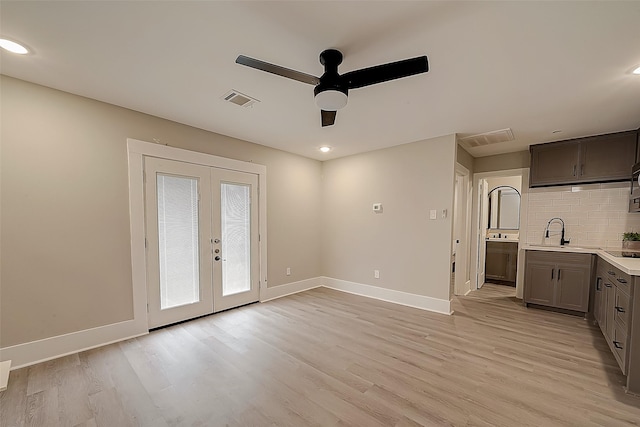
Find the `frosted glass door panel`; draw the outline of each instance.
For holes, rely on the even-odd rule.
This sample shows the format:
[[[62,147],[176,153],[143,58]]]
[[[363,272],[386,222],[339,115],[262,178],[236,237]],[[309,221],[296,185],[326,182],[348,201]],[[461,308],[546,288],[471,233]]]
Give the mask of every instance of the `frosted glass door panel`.
[[[164,159],[145,157],[145,203],[148,317],[149,327],[154,328],[213,313],[211,226],[212,209],[211,168],[203,166]]]
[[[222,295],[226,296],[251,290],[251,208],[250,185],[239,184],[221,183],[221,225],[222,257]]]
[[[160,306],[161,310],[198,302],[200,298],[199,291],[200,287],[199,278],[199,237],[198,202],[198,180],[193,178],[181,177],[157,174],[158,229],[160,280]]]
[[[212,185],[214,206],[213,213],[213,279],[214,313],[219,311],[259,301],[259,266],[260,258],[259,251],[258,216],[259,206],[257,193],[258,185],[258,175],[238,171],[214,169],[212,176]]]

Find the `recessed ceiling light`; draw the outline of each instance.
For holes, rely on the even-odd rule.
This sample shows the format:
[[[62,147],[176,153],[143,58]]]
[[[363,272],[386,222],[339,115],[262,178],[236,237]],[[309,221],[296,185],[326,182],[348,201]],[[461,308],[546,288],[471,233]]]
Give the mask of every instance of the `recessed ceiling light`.
[[[636,68],[633,72],[633,74],[640,75],[640,67]]]
[[[0,39],[0,47],[10,52],[23,55],[29,53],[28,49],[26,48],[22,45],[16,42],[7,39],[1,38]]]
[[[331,147],[325,146],[321,146],[319,150],[324,153],[327,153],[331,151]]]

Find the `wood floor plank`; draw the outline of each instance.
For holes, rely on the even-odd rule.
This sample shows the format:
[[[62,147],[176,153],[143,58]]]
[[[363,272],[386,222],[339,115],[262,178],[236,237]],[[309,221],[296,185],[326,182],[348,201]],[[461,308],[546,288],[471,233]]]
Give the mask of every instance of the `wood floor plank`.
[[[25,425],[25,421],[28,404],[27,405],[28,395],[28,368],[22,368],[11,372],[9,377],[10,385],[6,390],[0,393],[0,425],[4,427],[16,427]]]
[[[59,410],[58,407],[58,390],[55,388],[50,388],[45,390],[34,393],[28,396],[27,403],[27,413],[25,425],[31,427],[53,427],[63,425],[76,425],[74,424],[62,424],[58,417]]]
[[[34,425],[123,426],[399,426],[627,426],[640,425],[640,398],[623,393],[624,378],[598,328],[582,318],[524,307],[515,297],[513,288],[488,284],[479,291],[453,299],[454,316],[446,316],[323,288],[319,288],[261,304],[256,304],[155,331],[148,335],[11,372],[9,388],[0,394],[0,419],[3,427]]]

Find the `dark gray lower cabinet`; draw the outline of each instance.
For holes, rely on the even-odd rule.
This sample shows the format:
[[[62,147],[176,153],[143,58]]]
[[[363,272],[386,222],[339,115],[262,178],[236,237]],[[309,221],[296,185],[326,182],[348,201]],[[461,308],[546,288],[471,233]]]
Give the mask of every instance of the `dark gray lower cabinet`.
[[[491,279],[510,282],[515,282],[516,278],[518,243],[516,242],[487,241],[486,246],[485,274],[487,279]]]
[[[629,357],[630,338],[632,334],[631,323],[633,309],[632,305],[633,289],[633,278],[600,258],[598,264],[594,297],[594,317],[600,328],[623,373],[627,374],[627,369]]]
[[[593,254],[555,252],[528,250],[526,254],[524,288],[524,299],[525,305],[533,304],[585,313],[589,311],[589,298],[590,286],[594,262]]]

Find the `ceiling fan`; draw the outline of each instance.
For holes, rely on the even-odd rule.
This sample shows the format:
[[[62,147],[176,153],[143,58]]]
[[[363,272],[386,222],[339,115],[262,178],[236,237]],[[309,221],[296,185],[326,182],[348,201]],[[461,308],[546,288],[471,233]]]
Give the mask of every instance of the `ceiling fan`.
[[[334,125],[337,110],[346,106],[348,91],[350,90],[426,72],[429,70],[427,57],[423,56],[375,66],[345,73],[340,75],[337,70],[343,59],[342,53],[335,49],[328,49],[321,53],[319,59],[325,70],[321,77],[318,77],[265,62],[242,55],[237,57],[236,63],[295,80],[315,86],[314,93],[317,106],[321,108],[322,127]]]

